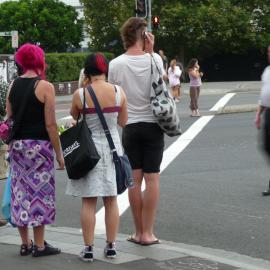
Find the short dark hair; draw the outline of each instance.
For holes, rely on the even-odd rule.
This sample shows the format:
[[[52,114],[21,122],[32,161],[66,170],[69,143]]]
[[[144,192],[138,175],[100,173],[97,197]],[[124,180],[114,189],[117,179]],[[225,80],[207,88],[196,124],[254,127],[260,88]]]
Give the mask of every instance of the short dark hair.
[[[135,17],[131,17],[124,23],[120,30],[122,39],[124,46],[125,49],[127,49],[135,44],[138,39],[141,38],[142,38],[142,32],[145,27],[147,27],[147,23],[144,19]]]
[[[91,54],[86,58],[84,68],[84,73],[87,78],[89,78],[92,76],[100,75],[103,74],[107,75],[108,69],[108,63],[106,58],[103,54],[99,53],[94,53],[96,54]]]
[[[195,64],[199,61],[197,60],[199,59],[193,58],[189,61],[187,68],[187,70],[190,69],[194,68]]]

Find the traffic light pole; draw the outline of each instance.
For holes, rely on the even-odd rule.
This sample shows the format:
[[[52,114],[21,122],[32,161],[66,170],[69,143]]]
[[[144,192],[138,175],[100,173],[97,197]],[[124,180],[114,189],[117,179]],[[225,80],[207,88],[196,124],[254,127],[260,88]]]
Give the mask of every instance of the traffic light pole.
[[[148,31],[151,32],[152,32],[152,9],[151,5],[152,6],[151,4],[152,0],[148,0]]]

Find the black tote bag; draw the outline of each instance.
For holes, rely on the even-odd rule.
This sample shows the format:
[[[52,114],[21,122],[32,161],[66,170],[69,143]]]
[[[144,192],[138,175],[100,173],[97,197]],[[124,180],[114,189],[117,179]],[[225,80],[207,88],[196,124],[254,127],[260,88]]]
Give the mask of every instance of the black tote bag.
[[[90,170],[94,168],[100,159],[100,157],[98,153],[92,138],[92,134],[90,130],[87,125],[85,118],[85,89],[84,89],[83,112],[83,119],[79,122],[77,118],[77,124],[73,126],[60,135],[60,139],[67,172],[69,178],[73,180],[77,180],[85,176]]]

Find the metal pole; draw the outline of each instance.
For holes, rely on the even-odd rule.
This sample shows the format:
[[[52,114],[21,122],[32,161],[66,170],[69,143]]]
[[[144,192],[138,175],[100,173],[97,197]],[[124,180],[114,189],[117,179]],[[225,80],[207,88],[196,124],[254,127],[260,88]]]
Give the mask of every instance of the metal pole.
[[[151,4],[152,0],[148,0],[148,31],[151,32],[152,32],[152,19]]]

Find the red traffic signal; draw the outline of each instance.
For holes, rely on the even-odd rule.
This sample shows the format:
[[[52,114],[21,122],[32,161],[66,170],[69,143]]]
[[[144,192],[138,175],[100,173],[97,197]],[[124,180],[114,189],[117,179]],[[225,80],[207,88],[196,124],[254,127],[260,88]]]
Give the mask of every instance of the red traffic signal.
[[[156,29],[158,29],[160,24],[160,20],[159,16],[153,16],[152,19],[153,28]]]

